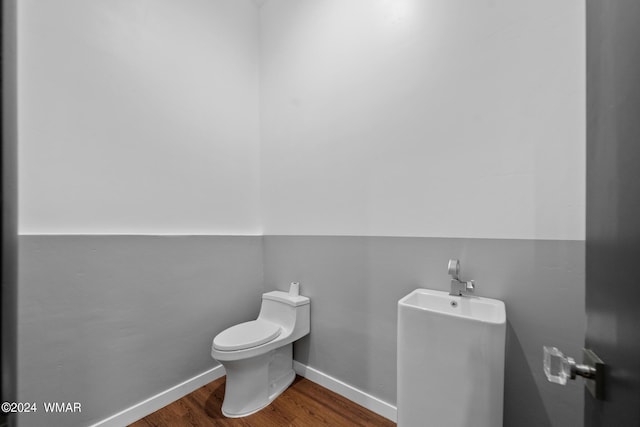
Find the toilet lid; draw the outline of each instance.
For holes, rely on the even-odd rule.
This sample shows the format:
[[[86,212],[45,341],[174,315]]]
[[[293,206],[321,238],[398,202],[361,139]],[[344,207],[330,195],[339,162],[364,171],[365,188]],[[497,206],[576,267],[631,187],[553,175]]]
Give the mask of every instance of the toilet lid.
[[[260,345],[271,341],[281,334],[281,330],[280,326],[270,322],[262,320],[254,320],[233,326],[219,333],[214,339],[213,344],[216,349],[226,351],[246,349]]]

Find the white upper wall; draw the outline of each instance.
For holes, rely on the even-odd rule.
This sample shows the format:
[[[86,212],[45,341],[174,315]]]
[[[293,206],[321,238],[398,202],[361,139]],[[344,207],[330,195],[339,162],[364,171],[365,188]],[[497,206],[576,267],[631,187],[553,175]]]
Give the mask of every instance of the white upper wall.
[[[261,9],[261,132],[263,225],[266,234],[434,236],[455,237],[548,239],[584,239],[585,209],[585,19],[584,1],[524,0],[269,0]]]
[[[274,0],[253,2],[246,0],[25,0],[19,2],[19,184],[20,233],[245,234],[265,234],[423,236],[556,239],[584,239],[585,171],[585,74],[584,5],[582,1],[479,0]]]
[[[19,163],[20,233],[113,233],[260,234],[259,201],[258,10],[249,0],[20,0],[19,5]]]

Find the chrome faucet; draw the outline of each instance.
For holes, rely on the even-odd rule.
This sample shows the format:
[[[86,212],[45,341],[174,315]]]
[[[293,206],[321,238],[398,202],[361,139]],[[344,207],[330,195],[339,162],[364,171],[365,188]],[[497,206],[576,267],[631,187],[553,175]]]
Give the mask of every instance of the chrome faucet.
[[[460,281],[459,276],[460,265],[459,260],[455,259],[450,259],[448,265],[448,274],[452,277],[451,282],[450,295],[457,296],[463,296],[473,292],[475,288],[475,284],[474,280],[466,281]]]

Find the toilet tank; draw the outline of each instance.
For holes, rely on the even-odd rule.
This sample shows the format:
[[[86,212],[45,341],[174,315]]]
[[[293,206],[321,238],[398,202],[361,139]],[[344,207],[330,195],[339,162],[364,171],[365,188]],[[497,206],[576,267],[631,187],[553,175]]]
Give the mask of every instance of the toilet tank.
[[[274,291],[263,294],[261,309],[258,318],[270,321],[280,325],[288,334],[290,330],[292,337],[295,340],[309,333],[310,327],[310,298],[300,295],[292,295],[286,292],[280,291]]]

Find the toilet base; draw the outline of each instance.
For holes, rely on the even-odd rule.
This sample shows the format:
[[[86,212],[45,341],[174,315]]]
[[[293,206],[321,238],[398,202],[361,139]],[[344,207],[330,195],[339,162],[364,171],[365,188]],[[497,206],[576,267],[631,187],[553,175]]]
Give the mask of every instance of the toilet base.
[[[256,408],[248,412],[239,414],[227,413],[223,404],[222,412],[225,417],[232,418],[240,418],[248,416],[253,414],[265,408],[292,384],[295,379],[295,372],[292,371],[287,377],[276,390],[270,395],[268,399],[263,405]]]
[[[247,416],[257,412],[267,406],[292,384],[295,379],[295,372],[293,371],[292,344],[288,344],[262,355],[242,360],[222,362],[226,372],[226,382],[225,395],[222,407],[222,414],[230,418],[238,418]]]

